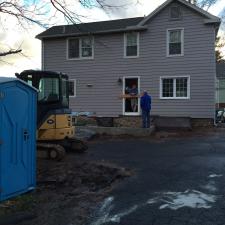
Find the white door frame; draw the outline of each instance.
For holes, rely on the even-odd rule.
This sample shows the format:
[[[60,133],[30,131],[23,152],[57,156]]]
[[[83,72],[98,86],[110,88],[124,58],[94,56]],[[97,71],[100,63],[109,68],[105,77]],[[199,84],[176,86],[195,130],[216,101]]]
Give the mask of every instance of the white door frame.
[[[122,103],[123,115],[136,116],[140,115],[140,97],[138,97],[138,112],[125,112],[125,98],[122,99]],[[134,78],[138,79],[138,96],[140,93],[140,76],[123,76],[123,94],[125,94],[125,79],[130,79],[128,78],[134,79],[136,79]]]

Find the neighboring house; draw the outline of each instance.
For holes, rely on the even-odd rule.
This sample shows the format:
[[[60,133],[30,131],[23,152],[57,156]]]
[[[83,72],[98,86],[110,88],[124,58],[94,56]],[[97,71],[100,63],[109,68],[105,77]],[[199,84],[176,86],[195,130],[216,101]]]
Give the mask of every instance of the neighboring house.
[[[152,97],[152,114],[162,116],[213,119],[215,114],[215,92],[216,64],[214,44],[220,23],[220,19],[184,0],[168,0],[149,15],[145,17],[141,17],[125,19],[64,26],[55,26],[36,36],[42,40],[42,66],[44,70],[51,70],[64,72],[70,76],[71,104],[73,111],[84,111],[95,112],[97,116],[111,117],[140,115],[140,99],[137,95],[135,101],[128,98],[121,98],[122,94],[129,94],[130,90],[137,88],[139,93],[143,90],[147,90]]]
[[[225,108],[225,61],[221,61],[216,64],[217,74],[216,97],[216,104],[217,108]]]

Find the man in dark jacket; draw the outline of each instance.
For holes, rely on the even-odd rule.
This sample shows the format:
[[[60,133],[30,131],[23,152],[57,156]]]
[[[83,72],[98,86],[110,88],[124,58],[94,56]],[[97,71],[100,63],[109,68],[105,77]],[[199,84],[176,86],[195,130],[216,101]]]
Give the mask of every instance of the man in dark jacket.
[[[142,116],[143,128],[150,128],[150,118],[151,102],[151,96],[148,95],[147,91],[144,91],[142,96],[141,98],[141,102]]]

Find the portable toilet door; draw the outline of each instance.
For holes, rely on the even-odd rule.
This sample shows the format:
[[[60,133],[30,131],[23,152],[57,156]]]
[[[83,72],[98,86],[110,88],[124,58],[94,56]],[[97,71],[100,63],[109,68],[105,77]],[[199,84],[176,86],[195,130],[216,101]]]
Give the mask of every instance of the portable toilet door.
[[[36,174],[36,97],[37,93],[36,90],[18,79],[0,78],[0,201],[1,201],[28,191],[35,188]]]

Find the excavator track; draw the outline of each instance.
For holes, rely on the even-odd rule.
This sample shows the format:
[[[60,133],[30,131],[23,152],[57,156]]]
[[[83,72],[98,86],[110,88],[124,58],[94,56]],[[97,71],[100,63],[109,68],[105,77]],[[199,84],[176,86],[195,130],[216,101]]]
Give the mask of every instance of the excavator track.
[[[59,161],[63,159],[66,153],[65,148],[62,146],[58,144],[46,143],[38,142],[37,145],[37,149],[38,149],[37,153],[39,158],[51,159],[52,160]]]

